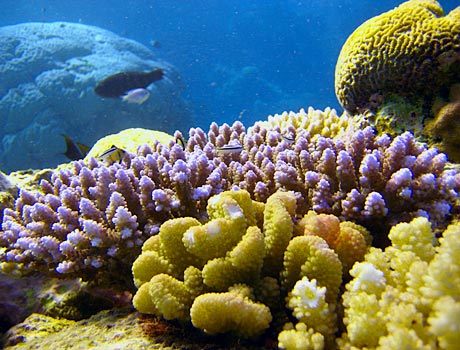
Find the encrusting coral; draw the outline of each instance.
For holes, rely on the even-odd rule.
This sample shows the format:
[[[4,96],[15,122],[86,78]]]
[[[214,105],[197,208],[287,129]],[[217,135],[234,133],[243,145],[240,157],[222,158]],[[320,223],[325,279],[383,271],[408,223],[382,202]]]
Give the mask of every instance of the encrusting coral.
[[[401,349],[405,348],[430,349],[457,349],[460,341],[459,327],[460,323],[460,224],[450,225],[443,233],[437,246],[435,235],[426,218],[417,218],[408,223],[401,223],[392,228],[389,234],[392,244],[384,250],[372,248],[363,261],[355,264],[349,273],[354,277],[346,287],[346,291],[343,296],[345,332],[338,343],[340,349]]]
[[[135,261],[132,268],[135,284],[139,288],[133,299],[134,306],[141,312],[155,314],[168,319],[190,320],[193,325],[210,334],[232,332],[242,337],[252,337],[263,333],[270,325],[274,312],[279,317],[278,322],[287,318],[287,312],[284,308],[283,298],[287,298],[289,306],[297,318],[318,333],[328,345],[334,341],[333,335],[337,327],[335,313],[342,277],[342,264],[339,257],[324,239],[308,232],[321,231],[316,220],[304,220],[300,226],[297,222],[295,193],[278,191],[269,197],[265,206],[253,201],[246,190],[224,192],[211,198],[208,203],[209,221],[201,223],[193,218],[180,218],[168,220],[161,226],[159,235],[149,238],[144,244],[141,255]],[[348,264],[362,259],[367,248],[366,244],[361,251],[350,249],[341,256]],[[354,241],[364,242],[368,234],[363,227],[353,224],[345,229],[356,231],[349,237],[356,237]],[[307,311],[305,290],[317,290],[319,300],[310,302],[311,309]],[[318,302],[323,309],[312,308]]]
[[[350,113],[378,106],[390,93],[415,99],[433,99],[442,87],[448,87],[460,78],[460,6],[444,16],[443,9],[436,0],[409,0],[392,10],[370,19],[357,28],[343,46],[337,62],[335,76],[335,90],[340,104]]]
[[[108,165],[91,158],[87,161],[72,162],[70,166],[53,171],[49,180],[43,179],[40,183],[40,191],[21,190],[13,208],[5,208],[0,237],[1,272],[20,275],[39,272],[62,277],[81,277],[97,284],[104,281],[126,288],[128,270],[146,239],[158,233],[160,225],[170,218],[191,216],[199,220],[207,219],[206,206],[210,196],[232,189],[246,189],[253,199],[264,203],[276,190],[292,191],[295,195],[297,214],[302,215],[309,210],[337,216],[343,221],[352,221],[371,228],[377,240],[385,241],[388,228],[395,223],[418,216],[427,216],[435,227],[444,227],[459,208],[460,176],[456,170],[448,170],[446,156],[436,150],[417,143],[409,132],[392,139],[386,135],[376,136],[370,127],[350,131],[346,137],[336,136],[332,138],[307,133],[302,127],[296,128],[294,120],[308,117],[315,112],[309,110],[308,114],[288,114],[282,123],[284,129],[277,127],[269,129],[259,122],[247,129],[237,121],[232,126],[212,124],[207,135],[200,129],[191,129],[185,148],[171,140],[167,146],[155,140],[151,146],[140,146],[136,154],[128,154],[121,162]],[[228,152],[227,144],[240,145]],[[274,253],[273,261],[281,258]]]
[[[92,157],[96,157],[99,156],[113,146],[117,147],[131,153],[135,153],[139,145],[146,144],[150,144],[153,140],[157,140],[164,145],[168,145],[171,140],[175,140],[173,136],[161,131],[138,128],[129,128],[131,129],[126,129],[116,134],[109,135],[98,140],[93,146],[85,157],[86,162]]]

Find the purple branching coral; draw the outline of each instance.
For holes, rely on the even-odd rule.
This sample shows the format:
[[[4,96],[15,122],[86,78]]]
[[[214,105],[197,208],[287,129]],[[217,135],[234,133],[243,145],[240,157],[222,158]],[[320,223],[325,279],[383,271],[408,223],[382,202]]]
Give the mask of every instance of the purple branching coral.
[[[185,151],[179,144],[163,145],[156,141],[153,146],[141,145],[136,155],[130,155],[119,164],[105,165],[92,159],[86,164],[82,161],[72,162],[72,169],[63,168],[55,171],[49,181],[41,180],[41,193],[22,190],[12,209],[5,209],[0,238],[0,253],[1,271],[8,273],[26,274],[35,271],[61,276],[78,277],[95,281],[126,281],[131,279],[129,268],[139,253],[143,241],[158,232],[160,224],[172,217],[193,216],[203,220],[208,197],[229,189],[247,189],[254,199],[262,202],[279,189],[295,191],[300,215],[312,209],[319,213],[333,214],[344,220],[350,220],[381,231],[384,237],[390,225],[419,216],[427,216],[435,228],[446,225],[459,208],[460,176],[458,172],[446,168],[446,156],[417,143],[412,135],[407,132],[392,140],[386,135],[376,137],[372,128],[366,128],[346,137],[325,138],[317,135],[313,138],[303,130],[290,127],[286,130],[266,129],[258,123],[246,130],[240,122],[235,122],[233,126],[212,124],[207,135],[200,129],[191,129]],[[235,152],[222,152],[222,147],[229,144],[241,144],[242,149]]]

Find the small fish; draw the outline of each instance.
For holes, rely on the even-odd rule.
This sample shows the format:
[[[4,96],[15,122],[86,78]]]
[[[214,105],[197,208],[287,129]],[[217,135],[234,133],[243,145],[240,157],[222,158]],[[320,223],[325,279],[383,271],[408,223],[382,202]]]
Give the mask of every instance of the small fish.
[[[148,100],[150,96],[150,92],[147,90],[143,88],[137,88],[127,92],[122,98],[123,101],[130,103],[141,104]]]
[[[94,90],[97,95],[106,98],[119,98],[124,96],[128,92],[132,90],[141,88],[144,89],[150,84],[163,78],[163,69],[156,69],[150,72],[121,72],[105,78],[97,84]]]
[[[154,39],[150,41],[150,45],[155,48],[161,48],[162,44],[161,46],[161,43],[157,40]]]
[[[240,144],[228,144],[221,147],[217,147],[216,150],[218,155],[222,155],[238,153],[242,151],[243,150],[243,146]]]
[[[111,147],[95,158],[99,161],[107,164],[111,164],[116,162],[121,163],[121,162],[124,157],[126,153],[126,151],[114,145],[111,146]]]
[[[60,135],[64,137],[66,145],[66,150],[63,154],[68,158],[71,160],[76,160],[83,159],[88,153],[90,149],[88,146],[78,142],[74,142],[69,136],[65,134]]]
[[[181,145],[183,150],[187,149],[186,148],[187,142],[183,137],[176,137],[175,141],[177,145],[178,144],[180,144]]]
[[[290,144],[294,143],[295,141],[295,139],[293,137],[289,136],[286,134],[281,134],[281,137],[285,140]]]

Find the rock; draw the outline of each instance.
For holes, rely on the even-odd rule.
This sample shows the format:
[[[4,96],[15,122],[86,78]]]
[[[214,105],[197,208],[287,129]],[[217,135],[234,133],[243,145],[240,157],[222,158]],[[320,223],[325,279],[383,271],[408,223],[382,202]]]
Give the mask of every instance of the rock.
[[[101,312],[87,319],[77,322],[64,319],[57,319],[36,313],[31,315],[22,323],[10,329],[6,337],[5,349],[38,349],[46,350],[79,348],[80,349],[130,349],[134,350],[149,349],[165,349],[174,350],[187,349],[191,350],[208,349],[216,349],[229,350],[233,349],[252,350],[267,348],[251,344],[247,344],[234,338],[211,338],[202,335],[195,330],[183,329],[179,325],[164,321],[148,316],[143,316],[127,308],[119,308]]]
[[[183,88],[179,74],[173,66],[157,58],[154,53],[141,44],[96,27],[73,23],[57,22],[53,23],[26,23],[0,28],[0,128],[0,168],[6,172],[20,169],[52,167],[67,160],[64,155],[65,145],[62,133],[68,134],[76,141],[90,145],[101,137],[131,127],[145,127],[172,133],[177,125],[184,127],[191,126],[189,113],[181,94]],[[129,104],[118,99],[104,99],[94,93],[94,86],[105,77],[123,71],[147,71],[161,67],[165,73],[165,77],[149,86],[150,98],[141,105]]]

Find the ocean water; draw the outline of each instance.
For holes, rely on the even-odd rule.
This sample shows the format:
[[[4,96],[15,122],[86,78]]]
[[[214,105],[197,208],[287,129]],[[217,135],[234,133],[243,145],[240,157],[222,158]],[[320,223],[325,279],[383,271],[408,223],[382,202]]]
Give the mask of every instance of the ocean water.
[[[176,66],[184,82],[183,96],[193,115],[193,122],[186,126],[199,126],[206,129],[211,121],[231,123],[238,119],[249,125],[271,114],[312,106],[320,110],[328,106],[341,110],[334,93],[334,69],[339,52],[347,37],[365,20],[391,9],[403,1],[388,1],[354,0],[334,1],[312,0],[308,1],[286,0],[235,0],[231,1],[201,0],[172,1],[168,0],[135,0],[113,1],[71,0],[63,1],[1,0],[0,26],[31,22],[45,22],[66,21],[97,26],[146,45],[160,58]],[[458,5],[458,0],[440,1],[446,13]],[[94,140],[85,135],[86,141],[90,143]]]

